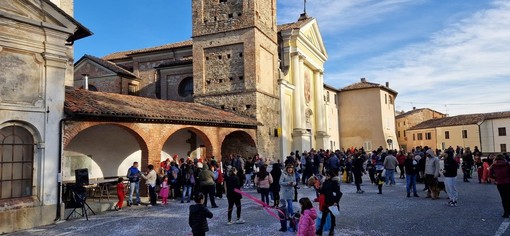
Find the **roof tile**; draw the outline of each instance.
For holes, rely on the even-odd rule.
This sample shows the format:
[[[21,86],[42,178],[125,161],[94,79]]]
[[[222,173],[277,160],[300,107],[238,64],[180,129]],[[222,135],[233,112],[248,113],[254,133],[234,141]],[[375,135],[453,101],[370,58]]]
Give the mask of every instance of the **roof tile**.
[[[94,92],[80,89],[66,88],[65,113],[72,117],[95,117],[126,118],[135,119],[154,118],[163,122],[172,122],[185,121],[199,123],[210,123],[222,125],[232,125],[257,126],[258,123],[256,119],[239,115],[233,113],[197,103],[182,102],[166,100],[155,99],[133,96],[101,92]]]

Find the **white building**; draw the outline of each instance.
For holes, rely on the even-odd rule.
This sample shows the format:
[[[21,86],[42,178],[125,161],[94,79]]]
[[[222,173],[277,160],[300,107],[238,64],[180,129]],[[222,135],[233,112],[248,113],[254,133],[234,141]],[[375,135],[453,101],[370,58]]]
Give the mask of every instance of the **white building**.
[[[487,118],[479,124],[480,129],[480,133],[481,151],[485,153],[501,153],[508,152],[510,145],[510,136],[508,132],[510,131],[510,112],[499,112],[497,113],[489,113]]]

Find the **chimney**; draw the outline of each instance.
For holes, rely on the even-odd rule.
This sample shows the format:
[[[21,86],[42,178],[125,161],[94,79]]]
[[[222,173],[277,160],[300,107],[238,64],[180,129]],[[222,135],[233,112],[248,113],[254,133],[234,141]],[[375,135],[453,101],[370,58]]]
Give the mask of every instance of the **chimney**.
[[[366,82],[366,78],[361,78],[361,82]]]
[[[386,82],[386,87],[389,88],[389,82]]]
[[[88,74],[82,74],[83,78],[83,89],[88,90],[88,83],[89,85],[88,80]]]

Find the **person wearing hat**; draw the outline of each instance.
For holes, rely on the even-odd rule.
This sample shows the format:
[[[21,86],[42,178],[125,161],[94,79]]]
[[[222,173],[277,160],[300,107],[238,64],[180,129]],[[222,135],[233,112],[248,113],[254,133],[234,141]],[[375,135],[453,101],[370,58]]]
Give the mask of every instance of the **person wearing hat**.
[[[428,187],[427,194],[427,198],[438,199],[439,193],[437,189],[438,179],[440,172],[440,166],[439,159],[434,155],[434,151],[430,149],[429,148],[426,152],[425,171],[425,182]]]

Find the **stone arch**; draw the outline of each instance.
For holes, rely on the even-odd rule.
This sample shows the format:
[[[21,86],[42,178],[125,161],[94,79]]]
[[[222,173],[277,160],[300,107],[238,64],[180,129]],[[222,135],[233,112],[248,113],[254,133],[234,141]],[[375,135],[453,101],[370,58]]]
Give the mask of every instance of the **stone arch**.
[[[196,127],[189,126],[185,127],[179,128],[162,138],[163,142],[161,143],[161,147],[162,155],[165,150],[170,144],[168,143],[172,141],[173,136],[178,135],[182,135],[182,133],[187,131],[191,133],[191,139],[192,139],[194,135],[200,140],[202,144],[196,144],[195,146],[191,143],[190,144],[190,149],[197,149],[201,148],[200,154],[202,158],[209,158],[213,156],[214,151],[213,146],[211,140],[204,131]],[[179,154],[179,158],[183,158],[184,153]],[[166,153],[172,156],[176,153]],[[205,153],[202,151],[205,147]],[[161,159],[164,159],[163,154]],[[192,142],[194,141],[192,140],[189,141]]]
[[[39,144],[42,140],[40,133],[36,127],[31,124],[24,121],[18,120],[11,120],[0,124],[0,129],[5,128],[3,127],[13,126],[11,125],[19,126],[24,128],[29,132],[30,132],[34,140],[33,140],[35,144]]]
[[[258,153],[255,140],[250,134],[246,132],[241,130],[237,130],[232,132],[225,136],[222,142],[221,147],[221,154],[223,157],[227,156],[231,154],[238,154],[246,158],[251,157]]]
[[[121,170],[125,169],[126,171],[132,163],[128,161],[134,157],[138,162],[138,157],[140,157],[140,163],[142,168],[144,168],[148,165],[149,159],[149,149],[147,144],[142,136],[142,132],[138,130],[136,124],[127,124],[107,122],[78,122],[67,125],[64,140],[64,149],[66,153],[74,152],[74,150],[69,150],[72,142],[74,140],[81,134],[87,134],[86,132],[94,128],[98,128],[100,126],[107,126],[110,128],[120,129],[129,134],[129,138],[126,133],[115,134],[115,132],[107,132],[107,133],[119,139],[126,140],[135,140],[130,142],[139,144],[137,149],[134,145],[132,149],[126,151],[126,156],[118,156],[112,155],[113,158],[121,158],[115,160],[117,165],[115,165],[105,171],[104,166],[107,166],[108,162],[102,159],[99,163],[94,162],[94,167],[98,167],[104,177],[117,176],[117,175],[121,176],[125,174]],[[90,152],[98,154],[98,151],[94,150]],[[89,156],[93,161],[97,161],[96,159]],[[106,154],[99,152],[102,157]],[[115,145],[114,145],[115,148],[120,148]],[[129,165],[127,169],[125,165]],[[106,172],[111,174],[103,174]],[[122,143],[118,144],[122,146]],[[137,151],[139,147],[139,152]]]

